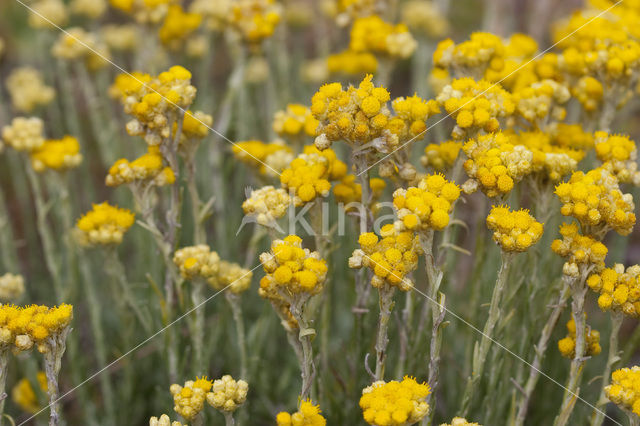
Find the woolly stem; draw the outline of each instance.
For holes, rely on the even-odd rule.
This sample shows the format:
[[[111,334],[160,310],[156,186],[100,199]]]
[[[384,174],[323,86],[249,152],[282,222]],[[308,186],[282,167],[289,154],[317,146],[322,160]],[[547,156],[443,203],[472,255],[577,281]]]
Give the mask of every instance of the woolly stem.
[[[247,367],[248,360],[247,359],[247,352],[245,332],[240,296],[230,291],[224,293],[232,311],[232,314],[235,325],[240,356],[241,373],[240,374],[241,378],[246,380],[248,378]]]
[[[3,397],[0,401],[0,426],[3,424],[4,412],[4,407],[6,398],[5,389],[8,370],[9,352],[10,354],[9,347],[5,345],[0,349],[0,397]]]
[[[378,330],[375,347],[376,351],[376,358],[375,381],[384,380],[385,364],[387,355],[388,335],[388,324],[394,304],[393,297],[396,288],[385,285],[379,289],[379,305],[380,309],[379,318]]]
[[[70,330],[70,326],[66,328],[48,338],[46,344],[46,351],[44,354],[45,368],[45,372],[47,380],[47,391],[49,398],[50,417],[49,426],[57,426],[60,420],[59,406],[58,401],[59,397],[58,378],[59,372],[61,368],[61,362],[66,346],[66,337]]]
[[[197,374],[201,374],[205,371],[203,351],[205,314],[205,306],[201,306],[204,301],[203,288],[204,290],[205,283],[201,282],[193,282],[192,284],[191,295],[194,312],[192,318],[192,337],[194,360],[194,370]]]
[[[307,300],[296,300],[291,306],[291,313],[298,322],[299,326],[299,332],[298,337],[302,350],[302,362],[301,366],[302,386],[300,396],[301,400],[305,400],[309,398],[311,393],[315,374],[315,366],[313,360],[313,356],[312,339],[316,332],[311,326],[311,322],[307,319],[304,311]]]

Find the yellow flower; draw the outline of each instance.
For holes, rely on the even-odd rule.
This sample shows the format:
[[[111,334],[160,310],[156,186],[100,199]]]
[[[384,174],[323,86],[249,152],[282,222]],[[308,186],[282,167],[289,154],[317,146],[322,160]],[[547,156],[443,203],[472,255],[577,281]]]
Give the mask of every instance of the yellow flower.
[[[611,376],[611,384],[605,387],[605,393],[608,399],[617,405],[640,416],[640,367],[634,366],[631,368],[624,368],[614,371]]]
[[[80,245],[86,246],[107,245],[117,245],[121,243],[123,236],[134,223],[134,214],[128,210],[109,205],[107,202],[99,204],[93,204],[92,210],[89,211],[78,220],[76,226],[76,236]]]
[[[563,274],[576,277],[580,274],[580,269],[585,270],[589,269],[595,272],[601,271],[604,267],[604,261],[608,251],[606,246],[599,241],[589,236],[585,236],[580,234],[576,223],[567,224],[563,223],[560,227],[560,233],[563,238],[554,240],[550,248],[557,254],[567,259],[563,268]]]
[[[319,123],[313,116],[309,108],[301,104],[288,104],[286,110],[277,111],[274,117],[272,128],[279,136],[296,136],[304,134],[311,136],[316,136],[316,130]]]
[[[258,169],[261,174],[269,175],[273,175],[274,170],[280,173],[293,159],[292,149],[281,141],[267,143],[256,140],[240,141],[232,146],[232,151],[235,157],[247,164]],[[276,166],[273,161],[277,158],[285,160],[282,162],[278,161]],[[265,164],[271,166],[266,168]]]
[[[191,13],[185,12],[181,5],[177,4],[171,4],[169,8],[158,34],[161,42],[173,49],[178,49],[191,34],[196,31],[202,21],[202,16],[197,13]]]
[[[363,411],[364,420],[370,425],[383,426],[399,426],[415,424],[427,415],[429,411],[429,406],[426,402],[426,397],[432,392],[426,383],[419,383],[413,378],[405,376],[402,381],[378,381],[363,390],[359,404]]]
[[[226,375],[219,379],[214,381],[211,392],[207,392],[206,399],[210,405],[218,410],[225,412],[232,412],[239,408],[246,400],[249,387],[248,388],[248,383],[243,380],[236,381],[230,375]]]
[[[205,380],[199,379],[195,381],[189,380],[182,387],[178,384],[172,384],[170,387],[170,391],[173,396],[174,402],[174,411],[189,421],[193,420],[204,408],[204,402],[206,398],[206,394],[211,387],[211,382]]]
[[[59,140],[46,140],[41,146],[30,153],[32,167],[38,172],[42,172],[48,169],[59,171],[65,171],[69,169],[77,167],[81,162],[83,157],[80,153],[80,148],[77,138],[70,136],[66,136]]]
[[[290,414],[286,412],[281,412],[277,414],[276,419],[277,426],[326,426],[326,419],[321,415],[321,411],[318,405],[313,405],[312,400],[301,401],[299,410],[296,413]]]
[[[24,113],[29,113],[33,111],[38,107],[47,106],[55,97],[55,89],[46,85],[40,72],[34,68],[30,67],[21,67],[13,70],[6,80],[6,86],[10,96],[13,107],[18,111]]]
[[[66,304],[62,304],[56,307],[49,307],[42,305],[31,305],[23,307],[12,305],[0,305],[0,345],[13,345],[18,350],[29,350],[35,342],[38,346],[38,350],[42,352],[46,351],[46,342],[47,338],[67,331],[73,316],[73,306]],[[45,347],[40,347],[42,343]]]
[[[220,259],[216,251],[211,251],[208,245],[203,244],[199,245],[184,247],[178,250],[174,254],[173,261],[179,269],[181,275],[185,280],[200,281],[212,280],[212,285],[218,285],[217,280],[217,276],[220,265]]]
[[[451,422],[450,424],[442,424],[439,426],[481,426],[479,423],[467,421],[465,418],[458,417],[454,417]]]
[[[159,418],[155,416],[151,417],[149,421],[149,426],[183,426],[181,422],[175,421],[171,421],[169,416],[165,414],[162,414]]]
[[[490,230],[494,231],[493,236],[494,241],[506,252],[521,252],[525,251],[539,240],[543,233],[543,225],[535,220],[527,210],[523,210],[511,211],[508,207],[502,206],[493,206],[486,220],[487,226]]]
[[[566,325],[568,332],[568,336],[558,341],[558,348],[564,358],[573,359],[575,355],[576,335],[576,329],[573,317]],[[595,356],[601,353],[601,349],[599,342],[600,338],[600,333],[596,330],[591,329],[588,325],[585,330],[585,343],[586,347],[585,356]]]
[[[273,0],[237,0],[232,3],[228,21],[231,26],[244,40],[253,45],[257,44],[272,35],[280,21],[281,15],[281,9],[278,4]]]
[[[378,68],[378,61],[372,53],[366,52],[357,52],[347,49],[343,51],[335,54],[328,55],[326,62],[326,66],[329,73],[334,74],[343,74],[360,77],[367,74],[375,74]]]
[[[252,217],[261,225],[271,227],[275,225],[276,220],[284,216],[289,208],[291,201],[290,197],[286,190],[282,189],[276,189],[272,186],[266,186],[257,190],[253,190],[248,198],[242,205],[245,215]]]
[[[394,25],[386,22],[376,14],[371,16],[359,18],[354,21],[351,31],[349,49],[355,52],[369,52],[386,55],[399,58],[409,58],[417,46],[417,43],[410,33],[406,25],[402,24]]]
[[[598,158],[603,164],[603,167],[616,176],[619,182],[624,183],[632,183],[637,186],[640,185],[640,171],[638,171],[637,158],[637,150],[635,142],[627,136],[621,135],[610,135],[602,131],[594,133],[595,147],[595,151]]]
[[[44,122],[39,118],[33,117],[31,118],[17,117],[12,120],[11,124],[2,128],[2,138],[5,143],[17,151],[33,152],[39,148],[44,144],[43,130]]]
[[[37,399],[37,396],[28,378],[23,378],[11,389],[11,395],[13,402],[26,412],[33,414],[37,413],[41,407]],[[39,371],[36,376],[38,384],[42,392],[46,393],[48,388],[47,379],[45,373],[41,371]]]
[[[20,275],[9,273],[5,273],[4,275],[0,275],[0,300],[4,303],[8,302],[13,301],[19,298],[23,295],[25,290],[23,277]]]
[[[640,266],[636,265],[631,266],[625,269],[623,265],[619,264],[615,264],[613,268],[604,269],[598,273],[592,274],[587,280],[587,285],[593,290],[599,293],[598,304],[603,311],[613,310],[612,311],[622,312],[626,315],[636,318],[640,317]]]
[[[425,155],[421,157],[421,161],[424,167],[430,167],[439,172],[443,172],[451,168],[458,156],[459,152],[463,145],[461,142],[451,141],[443,141],[445,142],[429,144],[425,147]]]
[[[131,184],[163,186],[175,183],[175,175],[172,169],[165,165],[159,147],[155,146],[148,146],[148,152],[130,163],[127,159],[119,159],[112,165],[106,178],[106,186],[117,186],[125,184]]]

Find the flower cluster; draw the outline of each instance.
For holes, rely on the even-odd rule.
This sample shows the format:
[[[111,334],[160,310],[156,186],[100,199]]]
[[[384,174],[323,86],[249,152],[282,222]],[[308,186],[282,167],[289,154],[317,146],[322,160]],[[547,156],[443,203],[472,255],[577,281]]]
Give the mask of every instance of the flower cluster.
[[[540,129],[549,118],[559,122],[564,119],[566,115],[566,111],[563,106],[570,98],[570,93],[568,88],[564,85],[553,80],[547,79],[534,83],[515,92],[513,99],[516,105],[516,112],[525,119]]]
[[[11,124],[2,128],[2,138],[5,143],[17,151],[21,151],[32,152],[42,146],[45,142],[43,132],[44,123],[40,118],[34,117],[29,118],[17,117],[12,120]]]
[[[298,411],[292,414],[285,412],[278,413],[276,419],[277,426],[326,426],[326,419],[321,415],[321,411],[319,405],[315,405],[309,400],[305,400],[300,402],[300,407]]]
[[[163,165],[163,159],[158,146],[150,145],[146,153],[131,162],[124,158],[116,161],[111,167],[106,178],[106,186],[117,186],[125,184],[139,184],[145,186],[150,185],[161,186],[173,184],[175,181],[175,174],[171,168]]]
[[[57,26],[65,26],[69,18],[65,3],[61,0],[40,0],[32,4],[29,16],[29,24],[32,28],[39,29],[51,29]]]
[[[466,193],[472,193],[479,187],[487,196],[493,198],[509,193],[517,182],[532,171],[533,153],[522,145],[514,145],[508,135],[500,132],[479,136],[464,144],[462,149],[468,158],[463,165],[466,172],[470,179],[462,187]]]
[[[604,267],[604,261],[608,252],[607,246],[589,236],[584,236],[579,233],[578,225],[575,223],[568,224],[563,222],[559,229],[562,239],[555,239],[551,245],[551,249],[558,255],[567,259],[563,267],[563,274],[572,277],[579,277],[581,269],[586,270],[601,271]]]
[[[232,146],[232,151],[235,157],[241,161],[259,170],[261,174],[270,175],[275,176],[275,172],[279,173],[293,160],[294,156],[290,147],[279,141],[268,143],[256,140],[238,142]]]
[[[610,228],[622,235],[629,235],[635,223],[636,218],[633,212],[635,207],[631,194],[623,194],[619,188],[618,181],[610,172],[603,168],[597,168],[585,173],[580,171],[573,173],[569,181],[558,185],[555,192],[563,204],[560,212],[565,216],[572,216],[579,220],[587,234],[599,234],[606,233]]]
[[[414,378],[405,376],[402,381],[378,381],[363,390],[359,404],[363,411],[364,420],[370,425],[383,426],[402,426],[416,424],[429,413],[429,406],[426,401],[426,397],[430,394],[431,390],[426,383],[418,383]]]
[[[552,138],[550,134],[537,131],[527,131],[510,135],[511,143],[515,145],[521,145],[527,148],[532,154],[532,173],[543,177],[544,180],[558,181],[564,176],[568,175],[576,170],[578,162],[584,158],[585,154],[584,150],[561,146]]]
[[[434,66],[440,68],[447,70],[456,76],[465,76],[477,78],[483,78],[487,69],[491,69],[496,72],[501,71],[504,67],[504,59],[505,47],[502,40],[497,36],[493,34],[484,32],[476,32],[471,35],[470,39],[456,45],[451,39],[445,39],[438,44],[433,55]]]
[[[615,264],[613,268],[607,268],[598,273],[591,275],[587,280],[587,285],[593,290],[599,293],[598,304],[603,311],[609,310],[622,312],[626,315],[636,318],[640,317],[640,266],[636,264],[625,269],[622,264]]]
[[[277,189],[272,186],[267,186],[252,191],[249,197],[243,202],[242,207],[245,215],[254,218],[258,224],[269,227],[274,226],[276,220],[284,216],[289,208],[291,201],[290,197],[286,190],[282,189]]]
[[[166,414],[162,414],[159,418],[155,416],[154,416],[149,419],[149,426],[184,426],[178,421],[171,421],[170,417]]]
[[[360,235],[358,241],[361,248],[355,250],[349,260],[349,267],[358,269],[364,267],[371,269],[374,274],[371,280],[371,286],[378,288],[385,286],[396,287],[403,291],[410,290],[413,284],[407,275],[417,268],[419,255],[421,250],[418,236],[409,231],[399,232],[393,224],[386,224],[380,230],[381,238],[371,232]]]
[[[36,394],[28,378],[23,378],[12,388],[11,395],[12,401],[22,409],[27,412],[33,414],[37,413],[41,408]],[[36,375],[36,379],[41,391],[46,393],[48,388],[47,380],[45,372],[39,371]]]
[[[329,73],[334,74],[344,74],[352,76],[360,76],[368,74],[372,74],[376,72],[378,68],[378,61],[372,53],[366,52],[355,52],[348,49],[341,52],[329,55],[326,61],[326,66]]]
[[[488,132],[496,132],[500,127],[498,118],[510,116],[515,110],[515,104],[510,93],[501,88],[498,84],[492,84],[484,80],[476,81],[471,78],[463,78],[454,80],[448,85],[444,87],[436,99],[444,108],[446,112],[454,118],[456,123],[452,136],[458,140],[468,136],[473,136],[481,130]]]
[[[362,198],[362,188],[361,184],[356,182],[356,175],[348,174],[340,182],[333,187],[333,192],[337,202],[343,204],[347,211],[352,211],[358,208],[360,206],[347,206],[351,203],[360,203]],[[377,201],[381,196],[386,186],[385,180],[378,178],[372,178],[369,180],[369,184],[371,191],[371,201],[372,207],[375,211]]]
[[[397,136],[401,142],[414,138],[422,134],[426,131],[426,122],[428,118],[440,112],[439,104],[434,100],[425,101],[416,95],[406,98],[402,97],[392,100],[392,105],[395,115],[389,120],[388,129]]]
[[[18,299],[19,297],[23,295],[25,290],[23,277],[20,275],[9,273],[0,276],[0,301],[4,303]]]
[[[92,209],[84,215],[77,221],[76,228],[76,236],[80,245],[85,246],[102,246],[117,245],[121,243],[124,234],[134,224],[134,214],[126,209],[120,209],[105,202],[100,204],[93,204]]]
[[[57,58],[69,61],[83,61],[89,70],[97,70],[109,64],[110,53],[106,44],[95,34],[87,31],[80,27],[74,27],[66,30],[60,36],[51,49],[52,55]]]
[[[543,225],[536,221],[534,217],[530,215],[528,211],[523,209],[515,211],[511,211],[508,207],[502,206],[494,206],[487,217],[486,222],[489,229],[493,231],[493,240],[506,252],[521,252],[525,251],[539,240],[543,233]]]
[[[288,189],[293,197],[294,205],[299,206],[312,201],[319,197],[325,197],[329,195],[332,180],[341,180],[346,174],[347,168],[346,164],[339,160],[333,150],[327,149],[320,151],[313,146],[307,146],[302,154],[292,161],[287,169],[283,170],[280,176],[280,181],[284,189]]]
[[[210,405],[218,410],[226,412],[232,412],[239,408],[246,400],[248,389],[248,383],[243,380],[236,381],[229,375],[225,375],[220,379],[214,380],[211,392],[207,393],[206,398],[207,401]]]
[[[20,307],[13,305],[0,305],[0,343],[4,345],[13,345],[19,350],[28,350],[36,343],[40,352],[47,352],[46,340],[51,336],[57,335],[67,329],[73,317],[73,306],[66,304],[62,304],[57,307],[49,307],[42,305],[31,305],[24,307]]]
[[[101,30],[101,35],[108,47],[113,51],[128,52],[134,51],[137,49],[140,42],[138,38],[138,27],[134,24],[130,24],[118,25],[112,24],[103,26]]]
[[[83,157],[80,153],[80,148],[77,138],[70,136],[66,136],[59,140],[47,140],[36,149],[32,151],[30,155],[32,167],[38,172],[42,172],[48,169],[58,171],[65,171],[69,169],[77,167],[81,162]]]
[[[242,267],[236,263],[221,260],[219,264],[218,271],[215,281],[211,280],[209,282],[212,287],[218,291],[223,290],[228,288],[232,293],[237,294],[245,291],[250,287],[253,275],[252,271]]]
[[[361,148],[366,144],[375,140],[373,147],[376,151],[386,153],[391,151],[398,143],[397,137],[387,130],[387,126],[391,114],[386,104],[390,99],[390,93],[383,87],[375,87],[372,81],[372,75],[367,75],[362,81],[357,88],[350,86],[347,90],[343,89],[340,83],[324,84],[312,98],[311,110],[315,118],[319,120],[318,135],[315,142],[317,148],[321,150],[328,149],[333,141],[343,140],[355,147]]]
[[[620,183],[632,183],[637,186],[640,185],[640,171],[638,171],[636,143],[627,136],[621,135],[610,135],[605,132],[595,132],[594,138],[596,154],[599,160],[603,163],[602,167],[614,174]]]
[[[446,424],[444,423],[439,426],[481,426],[479,423],[467,421],[465,418],[458,417],[454,417],[451,422],[452,423]]]
[[[170,391],[174,400],[174,411],[189,421],[192,420],[203,410],[207,392],[212,388],[212,382],[204,378],[186,381],[183,387],[178,384],[171,384]]]
[[[272,126],[274,131],[281,136],[288,136],[292,137],[302,135],[303,133],[309,136],[316,136],[316,130],[319,123],[313,116],[309,108],[301,104],[289,104],[286,109],[276,112]]]
[[[190,246],[179,249],[174,254],[173,260],[175,264],[179,269],[181,275],[185,280],[205,282],[203,281],[215,280],[219,269],[220,258],[217,252],[211,250],[209,246],[204,244],[194,246]]]
[[[203,17],[197,13],[193,13],[185,12],[180,4],[171,4],[164,19],[164,21],[159,29],[159,39],[164,44],[175,50],[182,46],[184,41],[199,27]]]
[[[281,11],[278,3],[274,0],[239,0],[232,3],[229,18],[229,23],[234,30],[245,40],[250,44],[254,45],[271,36],[280,21]]]
[[[260,254],[260,260],[266,274],[260,282],[261,295],[270,299],[282,299],[290,302],[298,294],[312,295],[318,293],[322,290],[327,273],[327,265],[325,260],[321,258],[318,252],[302,248],[302,239],[295,235],[290,235],[281,240],[274,240],[271,245],[271,251]]]
[[[634,366],[631,368],[624,368],[614,371],[611,376],[611,384],[605,387],[605,393],[608,399],[617,405],[640,416],[640,367]]]
[[[594,141],[593,134],[584,130],[580,124],[554,123],[547,129],[554,145],[555,144],[560,147],[586,151],[594,146]]]
[[[135,77],[121,80],[120,84],[125,86],[127,94],[123,101],[125,112],[135,117],[126,124],[127,132],[132,135],[143,136],[148,145],[159,145],[162,141],[172,137],[174,122],[179,118],[179,109],[186,109],[192,102],[196,93],[196,88],[191,85],[191,72],[180,66],[173,66],[167,71],[160,73],[156,78],[146,75],[142,78]]]
[[[138,23],[143,24],[159,24],[168,12],[169,6],[174,0],[155,0],[151,1],[145,0],[109,0],[112,7],[133,16]]]
[[[421,33],[432,38],[441,38],[449,29],[449,24],[446,18],[434,3],[430,1],[416,0],[411,0],[403,3],[402,10],[402,20],[410,29],[416,33]]]
[[[70,4],[70,9],[74,14],[83,16],[89,19],[96,19],[102,16],[106,12],[107,8],[107,0],[73,0]]]
[[[430,167],[439,172],[443,172],[452,167],[463,145],[463,142],[449,141],[443,141],[445,142],[428,144],[425,148],[425,155],[421,157],[421,162],[424,167]]]
[[[566,337],[558,341],[558,348],[562,356],[569,359],[573,359],[575,357],[576,335],[576,326],[573,318],[567,322],[566,326],[568,333]],[[585,356],[595,356],[601,353],[601,347],[599,343],[600,339],[600,333],[596,330],[591,329],[588,325],[585,330]]]
[[[402,24],[394,25],[384,21],[379,15],[373,15],[355,20],[351,29],[349,48],[355,52],[370,52],[376,54],[380,54],[398,58],[407,58],[411,56],[417,47],[417,43],[409,31],[406,25]]]
[[[434,174],[421,179],[417,187],[401,188],[395,191],[393,195],[393,203],[397,210],[398,223],[402,229],[427,231],[425,230],[442,230],[449,224],[449,217],[453,204],[460,197],[460,189],[455,183],[447,181],[441,174]]]
[[[44,83],[41,73],[33,67],[22,67],[13,70],[6,80],[6,86],[11,98],[13,108],[20,112],[29,113],[38,107],[47,105],[55,98],[55,90]]]

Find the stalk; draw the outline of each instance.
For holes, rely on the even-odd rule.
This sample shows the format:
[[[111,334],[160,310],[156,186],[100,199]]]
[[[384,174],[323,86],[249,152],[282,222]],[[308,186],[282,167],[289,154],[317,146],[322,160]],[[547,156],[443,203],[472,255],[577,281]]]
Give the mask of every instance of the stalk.
[[[193,282],[192,284],[191,297],[193,306],[195,310],[193,314],[192,333],[191,332],[194,355],[194,369],[197,375],[205,371],[203,351],[204,351],[204,338],[205,306],[201,306],[205,299],[203,293],[205,282]]]
[[[557,302],[542,330],[538,343],[535,347],[535,354],[527,381],[523,389],[524,394],[518,408],[517,416],[515,420],[514,426],[523,426],[527,413],[531,396],[535,388],[540,375],[541,367],[544,356],[553,331],[564,309],[569,296],[570,284],[570,279],[567,277],[563,277],[563,286]]]
[[[560,411],[554,421],[554,426],[563,426],[567,424],[579,395],[580,390],[579,386],[586,358],[584,357],[586,346],[585,336],[586,324],[584,309],[584,304],[587,288],[584,284],[585,277],[583,277],[579,280],[573,280],[571,285],[572,305],[572,314],[576,327],[576,338],[575,355],[571,363],[569,379],[566,386]]]
[[[9,215],[6,207],[4,195],[1,186],[0,189],[0,259],[5,271],[18,271],[18,264],[15,244]]]
[[[513,254],[501,250],[501,256],[502,260],[501,265],[493,292],[489,311],[489,315],[484,327],[482,338],[479,345],[475,342],[472,367],[472,373],[468,379],[464,393],[461,412],[463,417],[467,415],[471,407],[474,392],[480,381],[484,372],[485,362],[493,341],[493,332],[500,316],[500,302],[504,293],[506,286],[509,267],[512,262]]]
[[[9,347],[7,345],[3,345],[0,349],[0,395],[2,398],[0,401],[0,426],[4,425],[3,424],[4,414],[4,407],[6,398],[5,389],[8,370],[9,353],[10,353]]]
[[[194,225],[193,236],[194,245],[203,244],[206,242],[206,235],[204,227],[204,222],[207,213],[203,211],[203,204],[199,195],[197,187],[196,174],[195,152],[185,160],[186,165],[187,177],[186,181],[191,203],[193,221]]]
[[[312,390],[315,373],[315,366],[313,360],[312,338],[317,333],[311,326],[310,322],[306,317],[304,310],[304,305],[307,300],[297,300],[291,307],[291,312],[298,322],[299,326],[299,332],[298,337],[302,351],[302,362],[301,366],[302,386],[300,396],[301,401],[309,398]]]
[[[385,365],[387,353],[388,337],[388,324],[394,304],[393,300],[393,296],[395,292],[395,288],[385,284],[384,286],[379,289],[379,305],[380,309],[379,318],[378,330],[375,347],[376,351],[376,358],[375,381],[384,380]]]
[[[246,380],[248,377],[247,368],[247,353],[246,344],[245,329],[242,312],[242,306],[240,302],[240,296],[229,291],[225,292],[225,296],[230,306],[235,325],[240,355],[241,373],[241,378]]]
[[[49,398],[50,417],[49,426],[57,426],[60,421],[60,417],[58,400],[59,398],[58,377],[61,366],[61,362],[66,346],[66,338],[71,328],[67,326],[65,329],[49,337],[45,343],[46,347],[44,354],[45,366],[45,372],[48,386],[47,391]]]
[[[619,332],[624,319],[624,313],[615,311],[611,313],[611,330],[609,344],[608,357],[602,377],[602,384],[599,398],[596,406],[597,408],[592,415],[591,426],[599,426],[603,423],[605,415],[604,408],[608,402],[604,388],[608,385],[613,367],[620,359],[618,355],[619,351],[618,347],[619,337]]]
[[[233,417],[233,413],[226,411],[224,411],[225,422],[225,426],[233,426],[235,425],[235,421]]]

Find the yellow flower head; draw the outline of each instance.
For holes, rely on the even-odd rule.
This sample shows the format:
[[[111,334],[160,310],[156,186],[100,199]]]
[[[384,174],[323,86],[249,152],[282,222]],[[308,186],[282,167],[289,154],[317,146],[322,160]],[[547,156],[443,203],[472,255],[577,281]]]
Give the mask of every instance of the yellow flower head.
[[[562,121],[566,115],[566,111],[563,106],[570,98],[570,93],[568,88],[564,85],[553,80],[546,79],[541,81],[533,83],[514,92],[514,99],[517,114],[521,116],[537,128],[540,128],[550,120],[557,121]]]
[[[68,61],[84,61],[85,65],[91,70],[98,70],[108,65],[111,56],[108,46],[99,38],[98,34],[88,32],[80,27],[73,27],[65,30],[51,48],[51,52],[54,57]]]
[[[217,285],[217,276],[220,264],[220,259],[217,252],[211,250],[208,245],[203,244],[199,245],[185,247],[178,250],[174,253],[173,261],[179,269],[181,275],[185,280],[200,281],[214,280],[213,285]]]
[[[232,3],[231,9],[229,14],[228,21],[232,28],[248,43],[252,45],[256,45],[273,34],[281,18],[281,9],[278,3],[273,0],[237,0]]]
[[[340,182],[333,187],[333,192],[337,202],[344,205],[343,206],[348,211],[356,211],[361,200],[362,190],[361,184],[356,182],[356,176],[349,174],[344,177]],[[378,178],[370,178],[369,183],[371,190],[371,201],[372,207],[375,211],[377,200],[381,197],[386,186],[386,182],[382,179]]]
[[[504,67],[505,46],[502,40],[497,36],[493,34],[484,32],[476,32],[471,34],[470,39],[456,45],[451,39],[445,39],[438,44],[433,55],[433,62],[435,66],[446,69],[458,76],[464,76],[478,78],[482,78],[487,70],[491,69],[495,72],[501,71]]]
[[[381,238],[372,232],[361,234],[358,240],[361,248],[354,251],[349,261],[349,267],[358,269],[364,267],[371,269],[374,274],[371,281],[372,286],[379,288],[385,285],[398,288],[403,291],[410,290],[413,284],[407,276],[417,268],[418,260],[421,250],[418,236],[408,231],[399,232],[392,223],[381,227]]]
[[[640,317],[640,266],[636,264],[625,269],[622,264],[615,264],[613,268],[607,268],[598,273],[591,275],[587,280],[587,285],[593,290],[599,293],[598,304],[603,311],[611,310],[623,313],[634,318]]]
[[[326,426],[326,419],[321,415],[321,411],[319,405],[313,405],[312,400],[305,400],[300,402],[300,407],[298,411],[292,414],[285,412],[281,412],[277,414],[276,419],[277,426]]]
[[[24,294],[25,289],[24,282],[24,278],[20,275],[9,273],[5,273],[4,275],[0,275],[0,302],[5,303],[12,301],[14,301],[19,298]]]
[[[212,280],[209,280],[209,284],[213,286],[217,290],[225,289],[228,287],[230,292],[237,294],[244,292],[250,287],[253,275],[252,271],[246,269],[235,263],[224,261],[226,260],[220,260],[217,278],[214,286]]]
[[[38,401],[37,396],[28,378],[24,377],[11,389],[11,400],[23,410],[31,414],[37,413],[42,408]],[[48,388],[46,374],[40,370],[36,376],[38,384],[42,392],[46,393]]]
[[[151,417],[149,421],[149,426],[183,426],[183,424],[178,421],[171,421],[170,417],[166,414],[162,414],[159,418],[155,416]]]
[[[433,174],[421,179],[417,187],[401,188],[395,191],[393,201],[399,221],[397,226],[401,229],[405,229],[418,231],[435,230],[442,230],[448,225],[453,204],[460,197],[460,189],[455,183],[448,181],[440,174]]]
[[[380,16],[376,15],[360,18],[354,21],[351,31],[349,49],[355,52],[369,52],[386,55],[397,58],[407,58],[411,56],[417,47],[417,43],[409,31],[406,25],[402,24],[394,25],[384,21]]]
[[[506,252],[521,252],[525,251],[539,240],[543,233],[543,225],[535,220],[535,218],[526,210],[511,211],[508,207],[502,206],[494,206],[487,217],[486,222],[489,229],[493,231],[493,240]]]
[[[171,4],[176,3],[176,0],[109,0],[112,7],[133,16],[137,23],[142,24],[159,24],[167,14]]]
[[[378,381],[363,390],[359,404],[363,412],[364,419],[369,425],[384,426],[402,426],[415,424],[424,418],[429,413],[429,406],[426,402],[426,397],[432,392],[426,383],[418,383],[414,378],[405,376],[402,381]]]
[[[169,387],[174,400],[174,411],[189,421],[193,420],[204,408],[204,403],[206,398],[206,394],[210,389],[212,385],[210,381],[200,379],[195,381],[189,380],[182,387],[178,384],[173,384]]]
[[[186,13],[180,4],[172,4],[169,7],[163,23],[159,30],[158,36],[161,42],[173,49],[178,49],[191,34],[196,31],[202,21],[202,16],[197,13]]]
[[[454,417],[451,422],[450,424],[442,424],[439,426],[481,426],[479,423],[467,421],[465,418],[458,417]]]
[[[573,149],[569,147],[559,146],[555,140],[549,134],[538,131],[531,131],[529,132],[521,132],[517,134],[510,134],[511,142],[514,145],[521,145],[527,148],[532,154],[532,174],[536,174],[540,176],[545,180],[558,181],[563,177],[570,174],[577,169],[577,164],[585,157],[585,151],[581,149]]]
[[[42,172],[48,169],[58,171],[65,171],[78,166],[81,162],[83,157],[80,153],[80,146],[77,139],[71,136],[66,136],[59,140],[46,140],[41,146],[30,153],[32,167],[38,172]]]
[[[10,96],[13,107],[18,111],[24,113],[30,113],[38,107],[48,105],[55,97],[55,89],[46,85],[41,74],[37,69],[30,67],[22,67],[14,69],[6,80],[6,86]]]
[[[608,399],[623,409],[630,411],[637,415],[640,415],[640,367],[634,366],[630,368],[624,368],[614,371],[611,376],[611,384],[605,387],[605,393]]]
[[[254,140],[237,142],[232,148],[232,152],[236,158],[250,166],[258,169],[261,174],[269,176],[275,176],[275,170],[279,173],[288,166],[294,157],[292,150],[289,146],[285,145],[283,141],[277,141],[270,143]]]
[[[428,144],[425,149],[425,155],[421,157],[421,161],[424,167],[431,167],[434,171],[443,172],[451,168],[458,157],[458,155],[463,145],[461,142],[451,141],[443,141],[445,142]]]
[[[232,412],[239,408],[246,400],[249,387],[247,382],[243,380],[236,381],[230,375],[226,375],[219,379],[214,381],[212,389],[206,396],[207,401],[210,405],[218,410],[225,412]]]
[[[44,123],[40,118],[34,117],[29,118],[17,117],[12,120],[11,125],[4,126],[2,129],[2,138],[5,143],[17,151],[25,151],[29,153],[38,149],[44,144],[43,129]]]
[[[637,186],[640,185],[640,171],[638,171],[636,143],[627,136],[621,135],[612,135],[599,131],[594,134],[596,156],[603,163],[602,167],[606,169],[610,172],[622,183],[632,183]]]
[[[276,112],[272,126],[274,131],[280,136],[286,136],[293,137],[305,134],[308,136],[316,136],[316,130],[319,123],[313,116],[310,110],[307,106],[300,104],[288,104],[286,110]]]
[[[269,227],[274,227],[276,220],[284,216],[289,208],[291,201],[290,197],[287,191],[283,189],[277,189],[272,186],[266,186],[252,191],[249,197],[242,205],[243,210],[246,215],[255,219],[258,224]]]
[[[112,165],[106,178],[106,186],[117,186],[125,184],[135,184],[145,186],[150,185],[161,186],[173,184],[175,181],[175,175],[173,171],[170,167],[164,165],[164,161],[158,146],[148,146],[148,152],[135,160],[131,162],[125,159],[118,160]]]
[[[76,226],[76,232],[79,243],[84,246],[109,245],[117,245],[121,243],[124,234],[134,224],[134,214],[128,210],[109,205],[107,202],[99,204],[93,204],[92,210],[89,211],[78,220]]]
[[[435,100],[426,101],[415,95],[414,96],[405,98],[403,97],[397,98],[392,101],[392,106],[396,115],[392,118],[387,125],[390,131],[397,135],[401,142],[407,141],[424,133],[427,129],[426,122],[428,118],[440,112],[440,108]]]
[[[580,270],[591,270],[597,272],[604,268],[604,261],[608,251],[607,247],[599,241],[589,236],[580,235],[577,223],[568,224],[564,222],[560,227],[560,232],[562,239],[554,240],[551,246],[552,250],[557,254],[567,259],[563,268],[563,273],[569,276],[576,277],[580,275]]]
[[[334,74],[344,74],[350,76],[362,77],[363,75],[376,73],[378,66],[378,60],[371,52],[357,52],[347,49],[343,51],[335,54],[328,55],[326,62],[326,67],[329,73]]]
[[[29,350],[35,342],[38,346],[38,350],[42,352],[46,351],[46,339],[51,336],[58,335],[64,335],[73,317],[73,306],[66,304],[62,304],[59,306],[50,308],[43,305],[31,305],[23,307],[12,305],[0,305],[0,345],[12,345],[18,350]]]
[[[569,359],[573,359],[575,356],[576,334],[576,328],[574,319],[572,318],[566,325],[569,334],[564,338],[558,341],[558,348],[562,356]],[[586,347],[585,356],[595,356],[601,353],[601,347],[599,343],[600,338],[600,334],[597,330],[593,330],[591,327],[587,326],[585,330],[585,343]]]

